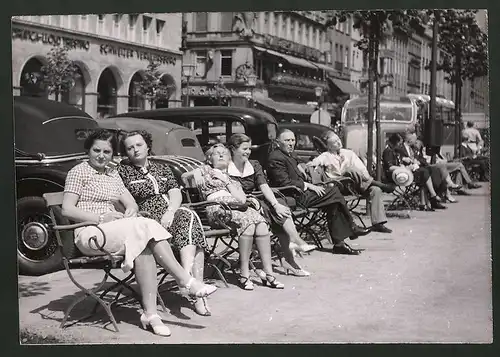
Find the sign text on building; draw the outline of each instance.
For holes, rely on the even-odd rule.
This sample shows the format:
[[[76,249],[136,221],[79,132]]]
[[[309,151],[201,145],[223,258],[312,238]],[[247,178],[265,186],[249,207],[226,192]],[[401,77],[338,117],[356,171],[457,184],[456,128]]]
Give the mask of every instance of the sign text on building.
[[[169,64],[176,65],[176,57],[174,56],[157,55],[143,50],[135,50],[124,47],[116,46],[105,44],[100,44],[100,53],[104,55],[114,55],[119,57],[128,58],[136,58],[140,60],[155,61],[161,64]]]
[[[33,42],[41,42],[45,44],[54,45],[59,45],[64,44],[72,49],[82,49],[88,51],[90,48],[90,41],[60,35],[37,31],[32,30],[12,28],[12,39],[30,40]]]
[[[322,55],[321,51],[311,47],[305,46],[301,44],[284,39],[275,36],[269,35],[265,35],[265,43],[268,47],[273,48],[281,52],[287,52],[294,55],[298,55],[299,57],[303,57],[318,61]]]

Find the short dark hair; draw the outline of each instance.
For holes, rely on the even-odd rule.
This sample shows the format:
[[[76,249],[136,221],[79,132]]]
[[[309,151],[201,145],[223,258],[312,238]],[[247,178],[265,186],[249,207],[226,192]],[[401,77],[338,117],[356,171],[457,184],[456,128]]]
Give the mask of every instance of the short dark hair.
[[[251,143],[251,138],[245,134],[241,133],[237,133],[232,135],[229,139],[227,143],[228,148],[232,151],[240,147],[241,145],[242,144],[246,142]]]
[[[132,130],[134,131],[122,132],[121,135],[119,146],[120,154],[123,156],[127,156],[125,144],[124,143],[125,139],[126,139],[133,136],[138,135],[142,136],[148,148],[148,154],[152,153],[151,152],[153,139],[152,141],[152,135],[148,132],[144,130]]]
[[[474,125],[475,124],[471,121],[467,121],[467,127],[472,128]]]
[[[390,135],[388,139],[388,142],[393,145],[396,145],[403,140],[402,136],[398,133],[394,133]]]
[[[116,137],[114,133],[106,129],[97,129],[89,134],[89,136],[85,139],[84,144],[84,148],[87,153],[89,152],[91,148],[97,140],[105,141],[109,141],[113,151],[113,154],[115,154],[117,149],[117,141]]]

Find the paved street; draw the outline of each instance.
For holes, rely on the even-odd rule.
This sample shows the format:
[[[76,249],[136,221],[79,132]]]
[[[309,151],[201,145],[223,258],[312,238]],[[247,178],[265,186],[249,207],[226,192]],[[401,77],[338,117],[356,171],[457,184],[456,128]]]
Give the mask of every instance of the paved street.
[[[63,271],[42,277],[20,277],[20,327],[30,332],[67,341],[95,343],[227,343],[324,342],[328,343],[363,342],[452,342],[492,343],[491,254],[489,188],[483,187],[467,197],[458,196],[459,204],[449,204],[446,211],[434,212],[412,212],[412,219],[391,219],[388,226],[395,230],[391,235],[373,233],[354,242],[356,247],[367,248],[361,256],[335,256],[326,252],[314,252],[298,261],[313,274],[310,278],[297,278],[276,274],[287,287],[281,291],[259,286],[251,293],[232,285],[228,288],[221,287],[210,300],[213,317],[197,316],[175,293],[164,293],[163,297],[171,311],[163,314],[172,331],[172,337],[166,338],[158,337],[139,328],[139,314],[135,306],[116,309],[115,315],[120,321],[121,333],[114,333],[110,325],[98,319],[61,330],[58,325],[76,290]],[[77,274],[92,286],[98,279],[95,272],[83,270]]]

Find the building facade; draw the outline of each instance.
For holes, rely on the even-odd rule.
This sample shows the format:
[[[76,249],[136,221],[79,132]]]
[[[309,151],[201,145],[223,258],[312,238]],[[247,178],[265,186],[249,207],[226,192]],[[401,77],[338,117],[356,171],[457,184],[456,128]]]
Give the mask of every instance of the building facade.
[[[340,40],[335,30],[326,31],[323,27],[324,18],[321,12],[309,11],[281,11],[279,12],[234,12],[190,13],[186,14],[186,50],[184,56],[185,63],[194,63],[196,67],[194,78],[189,78],[189,85],[184,84],[183,94],[189,94],[189,105],[213,105],[218,102],[235,106],[244,106],[253,105],[259,108],[273,112],[279,120],[284,118],[302,120],[307,120],[314,109],[313,103],[321,99],[329,102],[341,92],[348,91],[357,91],[350,84],[349,71],[345,69],[344,60],[335,57],[335,46]],[[255,84],[248,81],[250,74],[255,74],[257,80]],[[223,86],[225,95],[221,102],[219,89]],[[317,98],[316,88],[321,88],[323,94]],[[344,36],[344,41],[350,44],[349,36]]]
[[[181,14],[145,14],[110,14],[23,16],[15,16],[12,20],[12,43],[13,95],[47,95],[39,85],[40,68],[47,63],[49,52],[54,45],[66,45],[69,49],[68,56],[78,67],[79,75],[69,93],[63,94],[61,100],[80,107],[96,119],[116,114],[150,107],[149,101],[139,95],[136,89],[151,59],[160,64],[159,70],[163,75],[161,79],[171,88],[170,96],[156,105],[163,106],[180,106],[181,66],[182,59],[181,44]]]

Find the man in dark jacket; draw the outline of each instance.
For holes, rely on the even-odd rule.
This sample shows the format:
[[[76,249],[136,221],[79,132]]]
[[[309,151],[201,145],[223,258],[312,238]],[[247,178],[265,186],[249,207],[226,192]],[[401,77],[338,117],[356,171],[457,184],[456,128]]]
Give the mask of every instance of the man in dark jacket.
[[[311,184],[307,180],[307,175],[305,171],[299,164],[298,159],[294,152],[296,142],[294,133],[286,128],[278,134],[278,140],[279,146],[270,153],[268,160],[268,170],[267,172],[271,185],[276,187],[293,186],[297,187],[302,193],[295,195],[295,199],[302,205],[306,207],[321,208],[325,210],[327,215],[329,233],[334,243],[332,253],[337,254],[358,255],[362,251],[351,248],[344,240],[347,238],[353,239],[369,233],[369,230],[363,228],[356,225],[350,213],[345,200],[338,187],[324,187]]]

